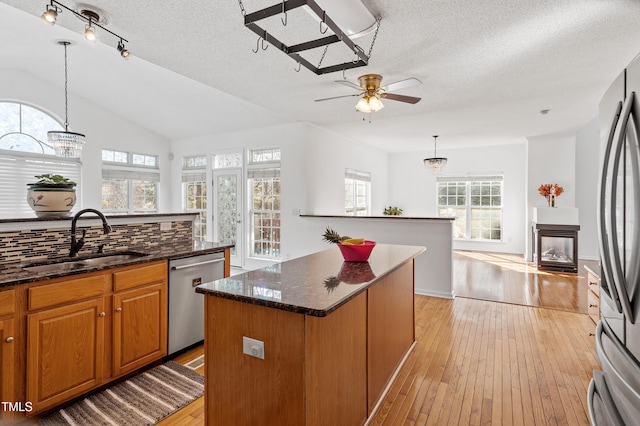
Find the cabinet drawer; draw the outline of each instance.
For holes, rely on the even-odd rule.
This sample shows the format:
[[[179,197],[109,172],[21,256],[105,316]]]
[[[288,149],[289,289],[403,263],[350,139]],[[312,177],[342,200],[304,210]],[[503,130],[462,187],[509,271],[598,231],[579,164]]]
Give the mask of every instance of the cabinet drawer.
[[[166,262],[162,261],[158,263],[154,263],[142,266],[136,265],[130,269],[123,270],[113,273],[113,280],[114,292],[120,291],[136,287],[159,282],[163,282],[167,280],[167,266]]]
[[[0,292],[0,315],[4,315],[13,314],[15,311],[15,291],[16,290],[13,289]]]
[[[588,291],[588,313],[591,318],[596,324],[600,319],[600,300],[598,295],[592,291]]]
[[[600,288],[600,279],[599,279],[589,272],[587,276],[589,290],[593,291],[595,294],[599,294]]]
[[[67,303],[72,303],[83,300],[102,296],[104,294],[106,279],[106,275],[96,275],[92,276],[75,279],[69,279],[55,283],[34,287],[28,288],[28,310],[35,310]]]

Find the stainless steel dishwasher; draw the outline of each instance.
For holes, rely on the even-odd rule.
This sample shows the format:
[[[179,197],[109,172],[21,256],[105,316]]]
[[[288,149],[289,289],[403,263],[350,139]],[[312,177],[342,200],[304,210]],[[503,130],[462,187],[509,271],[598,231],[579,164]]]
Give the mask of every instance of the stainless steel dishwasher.
[[[204,297],[194,291],[196,285],[216,280],[224,277],[224,252],[219,252],[172,260],[169,263],[169,297],[168,320],[168,354],[172,354],[204,340]]]

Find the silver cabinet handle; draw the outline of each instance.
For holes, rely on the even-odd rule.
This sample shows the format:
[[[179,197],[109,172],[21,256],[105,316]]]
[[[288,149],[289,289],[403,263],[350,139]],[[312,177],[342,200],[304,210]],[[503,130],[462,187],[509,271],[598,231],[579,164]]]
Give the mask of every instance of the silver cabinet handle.
[[[171,267],[171,270],[179,270],[186,269],[197,266],[222,262],[226,259],[222,258],[221,258],[220,259],[198,262],[186,265],[174,266]]]
[[[101,312],[97,315],[99,315],[99,317],[105,317],[106,313],[105,315],[105,312]]]
[[[5,341],[7,343],[12,343],[14,340],[14,338],[10,336],[6,338]]]
[[[115,309],[116,312],[120,312],[123,310],[121,309],[123,308],[119,307]]]

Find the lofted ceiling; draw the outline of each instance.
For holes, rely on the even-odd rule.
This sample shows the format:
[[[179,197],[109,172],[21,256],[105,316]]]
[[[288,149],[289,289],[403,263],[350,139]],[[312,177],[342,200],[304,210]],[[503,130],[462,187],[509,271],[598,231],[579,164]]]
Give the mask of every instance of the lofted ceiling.
[[[438,148],[510,142],[543,135],[572,135],[596,115],[599,100],[611,81],[640,52],[640,33],[637,29],[640,2],[633,0],[496,0],[474,1],[429,0],[363,0],[364,6],[382,21],[368,66],[319,76],[304,68],[296,73],[297,63],[272,46],[255,54],[257,36],[244,27],[240,4],[235,0],[191,0],[168,2],[145,0],[114,0],[60,1],[69,8],[97,10],[108,19],[105,27],[129,40],[127,47],[135,55],[131,61],[122,60],[115,49],[118,40],[98,28],[99,42],[91,46],[82,39],[83,22],[64,10],[52,28],[40,20],[46,0],[0,0],[0,67],[23,71],[56,85],[61,85],[63,57],[56,40],[73,40],[69,53],[69,90],[172,140],[290,122],[309,122],[389,152],[431,151],[432,134],[440,134]],[[423,98],[415,105],[385,100],[385,109],[365,117],[354,109],[357,96],[319,102],[314,99],[353,94],[353,89],[334,82],[345,77],[356,84],[359,74],[381,73],[383,85],[415,76],[423,84],[396,92]],[[281,37],[320,37],[317,23],[307,14],[289,12],[287,28],[274,18],[270,28]],[[246,0],[242,3],[248,13],[276,4],[276,0]],[[370,34],[355,41],[368,53],[374,34]],[[332,45],[326,59],[342,58]],[[311,53],[311,62],[319,61],[320,51]]]

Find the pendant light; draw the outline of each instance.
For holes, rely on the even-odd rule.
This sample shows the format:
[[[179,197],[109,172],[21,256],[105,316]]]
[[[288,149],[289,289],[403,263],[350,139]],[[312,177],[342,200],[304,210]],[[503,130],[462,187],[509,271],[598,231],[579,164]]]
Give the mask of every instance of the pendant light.
[[[53,148],[57,156],[66,157],[80,157],[82,148],[85,142],[85,135],[78,133],[68,131],[68,77],[67,54],[67,48],[71,43],[68,41],[59,41],[58,43],[64,47],[65,57],[65,84],[64,88],[65,92],[65,123],[64,121],[65,131],[48,131],[48,142]]]
[[[437,156],[437,141],[438,135],[434,135],[434,157],[429,157],[424,159],[424,166],[431,170],[432,174],[436,175],[436,174],[440,173],[447,163],[447,158]]]

